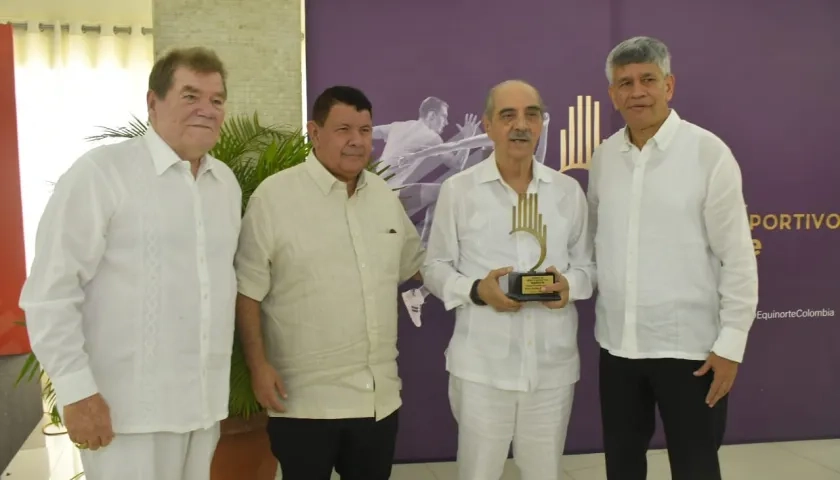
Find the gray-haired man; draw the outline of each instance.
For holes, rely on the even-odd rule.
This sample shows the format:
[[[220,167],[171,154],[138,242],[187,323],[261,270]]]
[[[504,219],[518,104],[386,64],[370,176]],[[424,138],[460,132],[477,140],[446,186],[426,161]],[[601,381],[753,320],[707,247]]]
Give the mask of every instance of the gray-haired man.
[[[636,37],[620,43],[608,56],[606,66],[610,98],[628,125],[600,145],[592,157],[588,189],[590,225],[594,230],[597,271],[596,337],[601,346],[600,391],[608,479],[641,480],[646,479],[646,451],[655,428],[654,408],[658,406],[666,435],[673,480],[716,480],[721,478],[717,453],[724,435],[727,397],[742,358],[757,306],[757,271],[738,165],[729,148],[715,134],[683,120],[667,105],[673,95],[675,79],[670,70],[670,55],[664,43],[648,37]]]

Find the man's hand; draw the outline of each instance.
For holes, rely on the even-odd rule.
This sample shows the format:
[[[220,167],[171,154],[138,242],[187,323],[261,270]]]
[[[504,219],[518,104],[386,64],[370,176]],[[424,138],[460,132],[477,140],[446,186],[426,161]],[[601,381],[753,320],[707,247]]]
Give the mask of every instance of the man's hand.
[[[542,293],[549,293],[556,292],[560,294],[561,298],[560,300],[541,302],[547,307],[553,309],[559,309],[563,308],[568,304],[569,298],[569,284],[566,278],[556,270],[555,266],[551,266],[545,272],[553,274],[556,280],[552,285],[549,285],[542,288]]]
[[[521,303],[513,300],[505,295],[499,285],[499,278],[510,273],[513,269],[509,267],[494,270],[488,273],[486,277],[479,282],[477,291],[479,298],[497,311],[502,312],[517,312],[521,307]]]
[[[715,406],[717,402],[729,393],[736,377],[739,364],[738,363],[719,356],[714,353],[711,353],[701,368],[694,373],[695,376],[702,377],[712,370],[714,375],[713,380],[705,401],[710,408]]]
[[[110,444],[114,437],[109,408],[103,397],[98,393],[75,403],[65,406],[63,410],[63,420],[70,439],[80,448],[84,449],[97,450]]]
[[[259,404],[264,408],[273,410],[277,412],[285,412],[285,408],[281,402],[280,398],[286,399],[287,397],[282,379],[273,367],[267,361],[260,364],[255,368],[251,368],[250,373],[251,373],[252,389]]]

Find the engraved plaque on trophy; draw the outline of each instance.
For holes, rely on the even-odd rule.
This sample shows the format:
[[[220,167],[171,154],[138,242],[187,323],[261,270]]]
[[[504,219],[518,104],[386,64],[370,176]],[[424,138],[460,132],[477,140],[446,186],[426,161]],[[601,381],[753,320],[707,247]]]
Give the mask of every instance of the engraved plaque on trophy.
[[[512,234],[519,232],[530,234],[535,238],[540,247],[540,256],[533,268],[526,272],[513,272],[508,275],[508,297],[514,300],[522,302],[531,301],[556,301],[562,298],[559,292],[551,292],[545,293],[541,291],[542,287],[553,284],[556,280],[553,274],[537,271],[544,261],[547,253],[547,226],[543,224],[542,214],[538,212],[538,195],[534,194],[519,194],[518,205],[513,207]]]

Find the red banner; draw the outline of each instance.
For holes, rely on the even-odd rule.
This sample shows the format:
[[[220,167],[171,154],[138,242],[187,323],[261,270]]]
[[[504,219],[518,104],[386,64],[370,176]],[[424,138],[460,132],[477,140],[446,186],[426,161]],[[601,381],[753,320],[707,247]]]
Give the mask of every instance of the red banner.
[[[24,320],[23,312],[17,306],[21,289],[26,276],[21,188],[18,149],[13,36],[12,26],[4,23],[0,28],[0,356],[30,353],[30,347],[25,328],[18,323]]]

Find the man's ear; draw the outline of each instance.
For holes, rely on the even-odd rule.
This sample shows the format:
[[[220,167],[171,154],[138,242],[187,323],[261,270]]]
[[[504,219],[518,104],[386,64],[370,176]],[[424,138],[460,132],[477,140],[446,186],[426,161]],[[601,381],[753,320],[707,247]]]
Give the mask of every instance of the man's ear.
[[[611,84],[608,88],[608,95],[610,99],[615,111],[619,111],[619,106],[616,100],[616,91],[612,85]]]
[[[491,121],[487,114],[483,114],[482,119],[482,126],[485,132],[488,132],[490,127]]]
[[[666,100],[670,102],[673,98],[675,85],[675,78],[673,74],[669,74],[665,79],[665,86]]]
[[[318,140],[318,136],[319,132],[317,123],[311,120],[306,123],[307,129],[307,133],[310,141],[314,146]]]
[[[155,94],[151,89],[147,93],[147,109],[148,111],[152,111],[155,109],[157,98]]]

